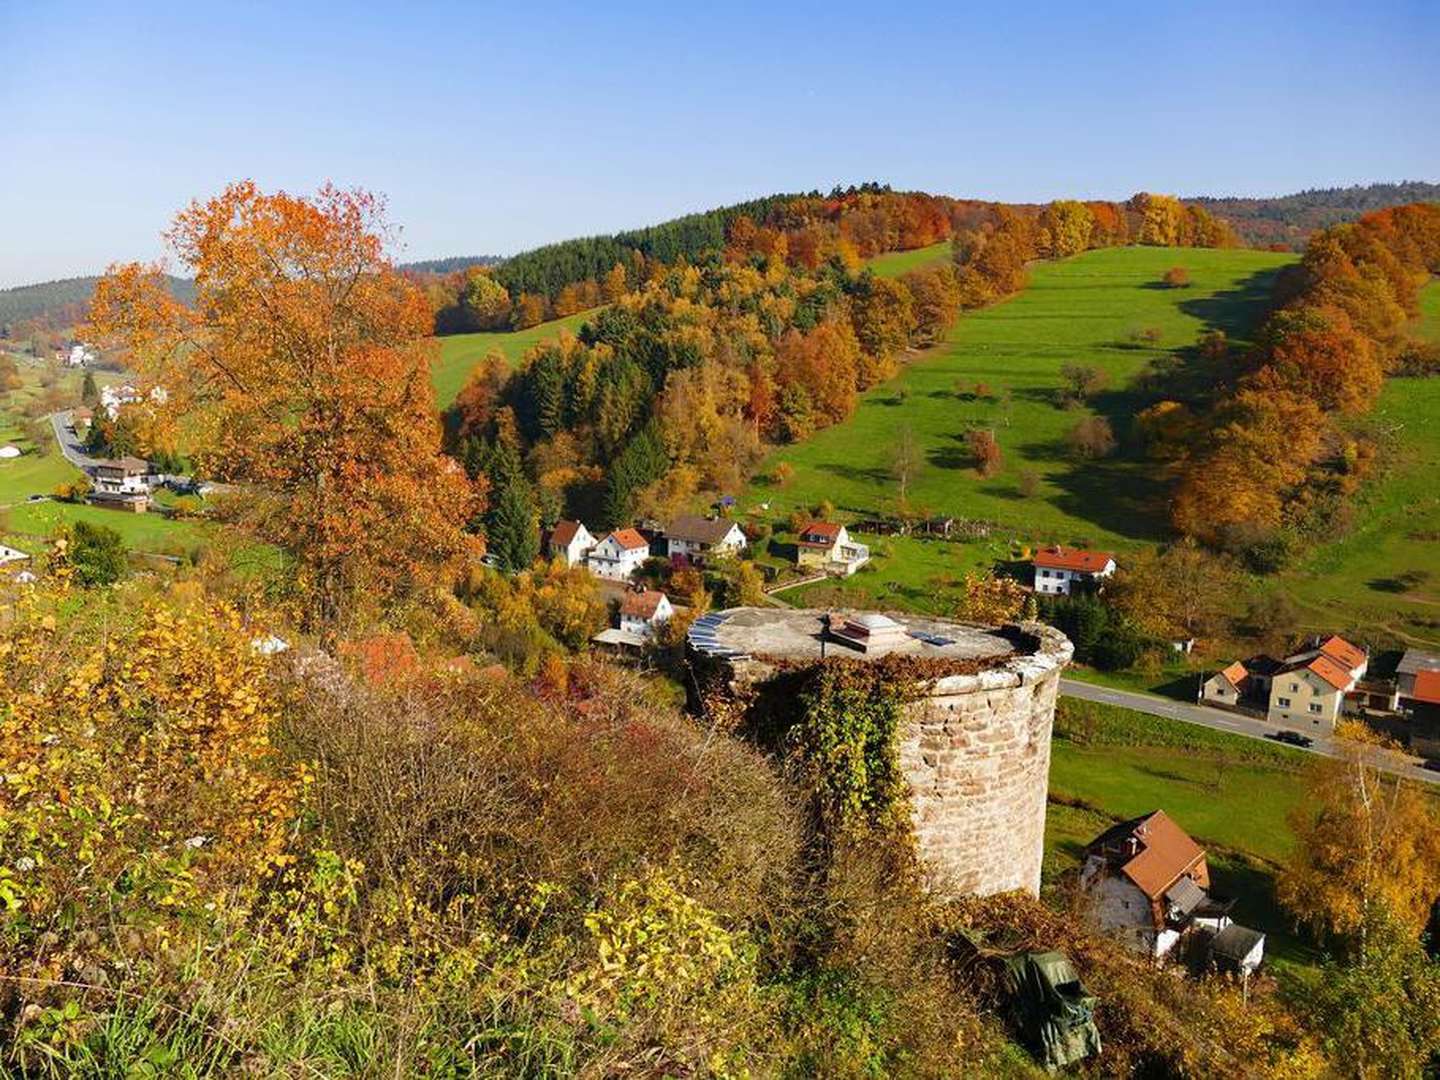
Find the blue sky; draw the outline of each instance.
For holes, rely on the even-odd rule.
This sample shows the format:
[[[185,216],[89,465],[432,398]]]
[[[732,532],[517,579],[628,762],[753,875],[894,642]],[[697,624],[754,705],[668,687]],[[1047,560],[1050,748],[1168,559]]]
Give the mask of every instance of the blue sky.
[[[1374,180],[1440,178],[1440,3],[1031,4],[563,4],[77,3],[0,0],[0,286],[96,271],[112,260],[159,255],[158,235],[177,208],[245,176],[273,189],[310,190],[326,179],[383,193],[403,237],[402,258],[515,251],[547,241],[641,224],[761,194],[880,179],[897,187],[1028,202],[1064,196],[1123,197],[1135,191],[1267,194]]]

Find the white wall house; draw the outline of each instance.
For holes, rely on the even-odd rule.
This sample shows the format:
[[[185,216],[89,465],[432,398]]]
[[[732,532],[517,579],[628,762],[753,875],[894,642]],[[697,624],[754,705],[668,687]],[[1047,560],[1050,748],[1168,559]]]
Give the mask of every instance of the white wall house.
[[[133,457],[97,462],[91,477],[92,489],[88,497],[91,502],[100,505],[141,512],[147,509],[150,489],[148,478],[151,472],[149,462]]]
[[[870,553],[867,545],[854,542],[843,525],[813,520],[797,533],[797,565],[803,568],[818,568],[832,574],[850,576],[869,560]]]
[[[1278,725],[1297,725],[1331,731],[1343,710],[1346,694],[1354,690],[1368,668],[1368,656],[1365,651],[1339,637],[1332,636],[1313,647],[1286,658],[1285,664],[1271,679],[1267,720]]]
[[[679,555],[693,560],[708,557],[735,556],[743,552],[747,545],[745,534],[738,524],[724,519],[681,516],[671,523],[664,531],[667,544],[667,554],[673,557]]]
[[[646,639],[653,638],[659,626],[668,621],[674,614],[673,606],[665,594],[657,590],[644,590],[627,593],[621,602],[619,614],[620,624],[619,629]]]
[[[635,529],[621,529],[609,533],[599,541],[586,557],[586,566],[597,576],[611,580],[627,580],[642,566],[649,554],[649,544]]]
[[[583,564],[588,554],[596,545],[596,540],[582,522],[569,520],[562,520],[556,523],[547,540],[546,549],[547,556],[552,559],[558,556],[564,559],[566,566],[571,567]]]
[[[1057,545],[1040,550],[1034,557],[1034,588],[1037,593],[1052,595],[1069,595],[1076,584],[1093,584],[1110,576],[1117,570],[1115,561],[1111,553],[1068,548]]]

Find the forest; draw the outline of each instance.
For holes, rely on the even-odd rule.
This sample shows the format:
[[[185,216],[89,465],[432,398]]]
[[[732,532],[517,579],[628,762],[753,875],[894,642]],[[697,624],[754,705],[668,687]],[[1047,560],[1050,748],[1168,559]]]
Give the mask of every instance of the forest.
[[[1379,183],[1339,188],[1316,188],[1285,196],[1255,197],[1194,196],[1186,199],[1231,223],[1244,244],[1257,247],[1272,246],[1301,250],[1311,233],[1330,226],[1352,221],[1372,211],[1408,204],[1440,201],[1440,184],[1410,181],[1397,183]]]

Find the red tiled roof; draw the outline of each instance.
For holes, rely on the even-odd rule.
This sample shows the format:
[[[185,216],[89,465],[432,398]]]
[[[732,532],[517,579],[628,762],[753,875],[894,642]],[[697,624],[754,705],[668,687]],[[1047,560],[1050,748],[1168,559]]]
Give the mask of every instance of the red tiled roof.
[[[1353,680],[1349,670],[1343,667],[1329,656],[1322,654],[1311,660],[1305,667],[1319,676],[1325,681],[1338,690],[1345,690],[1352,684]]]
[[[1353,670],[1359,667],[1367,661],[1367,656],[1363,650],[1343,639],[1337,636],[1332,636],[1320,645],[1320,652],[1348,670]]]
[[[631,528],[627,528],[614,531],[608,535],[614,537],[623,550],[631,550],[642,548],[648,548],[648,542],[635,530]]]
[[[557,522],[551,534],[551,544],[560,547],[568,547],[583,526],[579,521],[562,520]]]
[[[1033,563],[1038,567],[1092,573],[1102,572],[1113,557],[1111,553],[1100,551],[1091,551],[1076,549],[1068,549],[1058,545],[1037,551]]]
[[[1415,676],[1413,692],[1410,696],[1415,700],[1435,704],[1440,704],[1440,670],[1427,670],[1418,671]]]
[[[1240,661],[1236,661],[1219,673],[1238,689],[1244,680],[1248,678],[1249,674],[1244,664]]]
[[[645,590],[637,592],[630,592],[626,594],[621,604],[620,611],[624,615],[636,618],[650,619],[654,617],[661,601],[665,599],[665,594],[658,590]]]
[[[1135,823],[1130,832],[1140,844],[1140,851],[1122,866],[1122,872],[1152,900],[1159,898],[1181,876],[1193,867],[1204,855],[1204,851],[1162,811],[1158,810]]]

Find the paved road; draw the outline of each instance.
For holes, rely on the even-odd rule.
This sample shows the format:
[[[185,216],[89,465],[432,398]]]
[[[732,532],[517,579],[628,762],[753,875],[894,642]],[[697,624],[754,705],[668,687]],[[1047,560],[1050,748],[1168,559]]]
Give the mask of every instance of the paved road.
[[[57,443],[64,457],[73,465],[88,475],[92,473],[98,461],[84,452],[83,445],[74,431],[72,424],[72,414],[70,410],[65,410],[49,415]]]
[[[1111,688],[1071,679],[1061,679],[1061,693],[1067,696],[1118,706],[1160,717],[1198,725],[1250,738],[1262,739],[1278,730],[1274,725],[1242,715],[1205,706],[1189,704],[1153,695]],[[1376,751],[1375,764],[1382,770],[1422,782],[1440,785],[1440,774],[1424,769],[1413,763],[1415,759],[1399,753]],[[1342,756],[1345,746],[1332,737],[1309,732],[1315,743],[1307,752],[1333,757]]]

